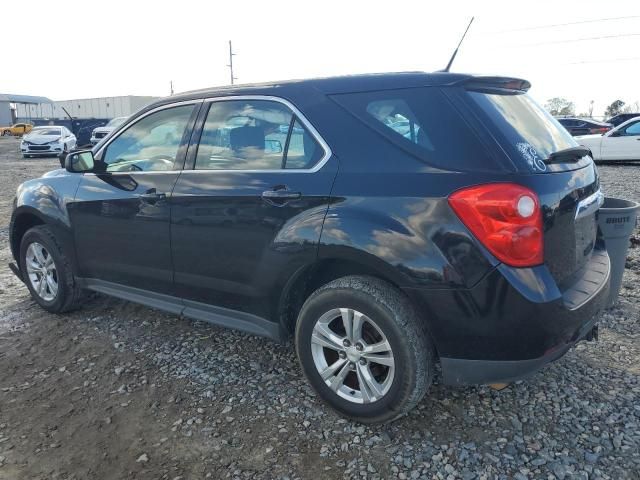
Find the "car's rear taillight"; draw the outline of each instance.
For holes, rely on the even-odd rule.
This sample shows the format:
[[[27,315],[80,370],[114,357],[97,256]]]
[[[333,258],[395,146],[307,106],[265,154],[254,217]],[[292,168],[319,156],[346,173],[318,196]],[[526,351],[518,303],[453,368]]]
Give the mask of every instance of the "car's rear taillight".
[[[594,128],[590,129],[590,133],[593,134],[603,134],[607,132],[611,128],[607,127],[597,127],[599,128]]]
[[[542,218],[539,200],[536,194],[528,188],[516,184],[504,183],[495,183],[476,186],[457,191],[449,196],[449,204],[464,224],[485,247],[499,260],[508,265],[518,267],[528,267],[543,264],[543,237]]]

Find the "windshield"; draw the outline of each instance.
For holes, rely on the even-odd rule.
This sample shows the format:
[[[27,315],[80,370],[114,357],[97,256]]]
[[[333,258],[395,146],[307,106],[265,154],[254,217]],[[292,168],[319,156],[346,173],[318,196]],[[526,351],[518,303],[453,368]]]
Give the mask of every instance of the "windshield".
[[[527,94],[520,93],[490,92],[469,91],[469,95],[497,128],[500,133],[505,136],[506,144],[514,148],[516,154],[524,158],[535,171],[541,165],[540,161],[548,159],[551,154],[578,145],[569,132],[564,128],[545,110],[541,107]]]
[[[114,128],[119,126],[128,118],[126,117],[118,117],[109,121],[106,125],[106,127],[114,127]]]
[[[36,128],[32,130],[31,134],[34,135],[41,135],[54,136],[52,135],[60,136],[62,131],[58,128]]]

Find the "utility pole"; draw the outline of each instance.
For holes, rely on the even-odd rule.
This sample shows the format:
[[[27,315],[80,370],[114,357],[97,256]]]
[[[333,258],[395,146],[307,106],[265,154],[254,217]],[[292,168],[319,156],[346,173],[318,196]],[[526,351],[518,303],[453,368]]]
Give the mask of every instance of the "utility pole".
[[[234,80],[237,79],[234,75],[233,68],[233,57],[235,54],[233,53],[231,40],[227,43],[229,43],[229,64],[227,65],[230,69],[230,75],[231,85],[235,84],[234,83]]]
[[[174,81],[170,80],[170,96],[173,96],[174,94],[173,82]]]

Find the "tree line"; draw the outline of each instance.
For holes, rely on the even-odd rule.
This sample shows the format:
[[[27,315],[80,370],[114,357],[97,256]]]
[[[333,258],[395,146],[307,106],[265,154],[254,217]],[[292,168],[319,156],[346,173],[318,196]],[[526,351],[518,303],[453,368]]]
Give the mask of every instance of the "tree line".
[[[567,99],[560,97],[555,97],[550,99],[545,103],[545,107],[548,112],[555,116],[576,116],[575,104]],[[627,104],[622,100],[616,99],[604,110],[604,118],[610,118],[621,113],[640,113],[640,104],[637,100],[636,102]],[[579,113],[579,117],[593,117],[593,101],[592,103],[589,112]]]

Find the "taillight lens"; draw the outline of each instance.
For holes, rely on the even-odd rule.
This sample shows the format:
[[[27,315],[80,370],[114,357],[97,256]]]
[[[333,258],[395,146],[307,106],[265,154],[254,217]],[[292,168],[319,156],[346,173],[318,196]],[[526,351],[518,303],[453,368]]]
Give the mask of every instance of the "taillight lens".
[[[543,239],[542,216],[538,197],[532,190],[516,184],[504,183],[478,185],[457,191],[449,196],[449,204],[464,224],[485,247],[497,258],[505,264],[516,267],[528,267],[543,264]]]

